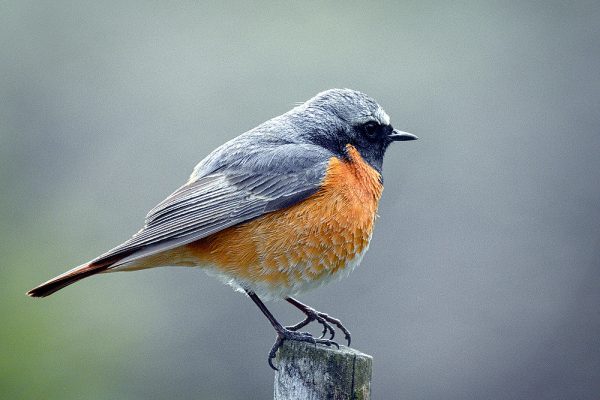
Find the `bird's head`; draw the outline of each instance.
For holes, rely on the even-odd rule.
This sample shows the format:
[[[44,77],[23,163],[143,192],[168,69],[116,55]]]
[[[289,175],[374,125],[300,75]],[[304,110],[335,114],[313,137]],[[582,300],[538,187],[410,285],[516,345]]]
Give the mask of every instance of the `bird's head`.
[[[308,121],[311,126],[304,130],[305,134],[304,138],[329,150],[341,157],[346,157],[347,145],[349,144],[355,147],[365,161],[381,173],[384,154],[390,144],[395,141],[405,141],[418,139],[415,135],[397,130],[392,127],[389,117],[380,105],[370,97],[360,92],[349,89],[331,89],[320,93],[300,106],[296,110],[301,116],[301,121]]]

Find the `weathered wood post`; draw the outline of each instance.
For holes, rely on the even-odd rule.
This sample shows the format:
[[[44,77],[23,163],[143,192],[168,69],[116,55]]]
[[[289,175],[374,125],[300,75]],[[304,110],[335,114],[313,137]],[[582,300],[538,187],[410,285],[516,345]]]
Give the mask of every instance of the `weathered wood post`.
[[[278,351],[275,362],[278,369],[275,374],[274,393],[274,400],[322,400],[326,399],[343,400],[354,399],[359,400],[370,399],[370,388],[372,369],[372,357],[349,347],[341,346],[339,350],[335,346],[330,347],[294,341],[286,341]]]

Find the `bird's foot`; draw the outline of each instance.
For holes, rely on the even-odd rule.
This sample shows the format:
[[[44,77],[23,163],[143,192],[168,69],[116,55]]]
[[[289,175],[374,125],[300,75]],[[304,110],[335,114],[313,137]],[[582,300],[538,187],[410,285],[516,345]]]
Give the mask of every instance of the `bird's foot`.
[[[316,344],[323,344],[327,346],[335,345],[338,349],[339,347],[338,343],[330,339],[314,338],[310,333],[306,332],[299,332],[285,328],[281,327],[280,329],[277,329],[277,338],[274,344],[269,353],[268,359],[268,363],[273,370],[279,370],[273,365],[273,360],[275,357],[278,350],[283,344],[285,340],[291,340],[295,341],[313,343],[316,347]]]
[[[295,325],[286,327],[289,331],[296,331],[307,325],[312,321],[316,321],[324,327],[320,339],[324,338],[328,331],[330,335],[329,339],[332,340],[335,336],[335,331],[331,324],[335,325],[339,329],[344,333],[348,346],[351,344],[351,336],[349,332],[338,319],[329,316],[328,314],[320,312],[310,307],[306,306],[299,309],[307,316],[304,320]]]

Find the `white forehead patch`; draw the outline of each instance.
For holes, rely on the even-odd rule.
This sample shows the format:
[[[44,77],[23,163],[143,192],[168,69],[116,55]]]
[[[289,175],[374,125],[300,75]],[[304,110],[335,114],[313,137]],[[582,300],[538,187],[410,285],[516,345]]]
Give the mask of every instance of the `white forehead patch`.
[[[378,107],[373,116],[374,117],[383,125],[389,125],[390,123],[390,118],[384,110],[380,107]]]

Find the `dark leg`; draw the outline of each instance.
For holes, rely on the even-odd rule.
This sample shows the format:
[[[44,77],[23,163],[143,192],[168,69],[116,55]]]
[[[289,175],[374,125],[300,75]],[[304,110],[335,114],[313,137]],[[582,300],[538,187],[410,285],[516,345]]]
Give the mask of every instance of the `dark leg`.
[[[311,322],[316,321],[322,325],[323,325],[323,333],[321,337],[322,339],[329,331],[330,335],[330,339],[333,339],[335,335],[335,331],[330,324],[333,324],[343,332],[349,346],[351,342],[351,336],[349,332],[342,324],[340,320],[333,318],[326,314],[318,311],[304,304],[293,298],[289,297],[286,300],[304,313],[306,317],[304,320],[297,324],[286,328],[292,331],[295,331],[305,326]]]
[[[269,353],[268,360],[269,365],[275,370],[278,369],[273,365],[272,361],[275,357],[277,351],[286,340],[293,340],[312,343],[316,345],[317,343],[324,344],[328,346],[333,345],[340,347],[337,343],[331,340],[319,338],[314,338],[310,333],[304,332],[298,332],[284,328],[274,317],[264,304],[254,292],[246,290],[248,296],[252,299],[269,321],[277,333],[277,339]]]

